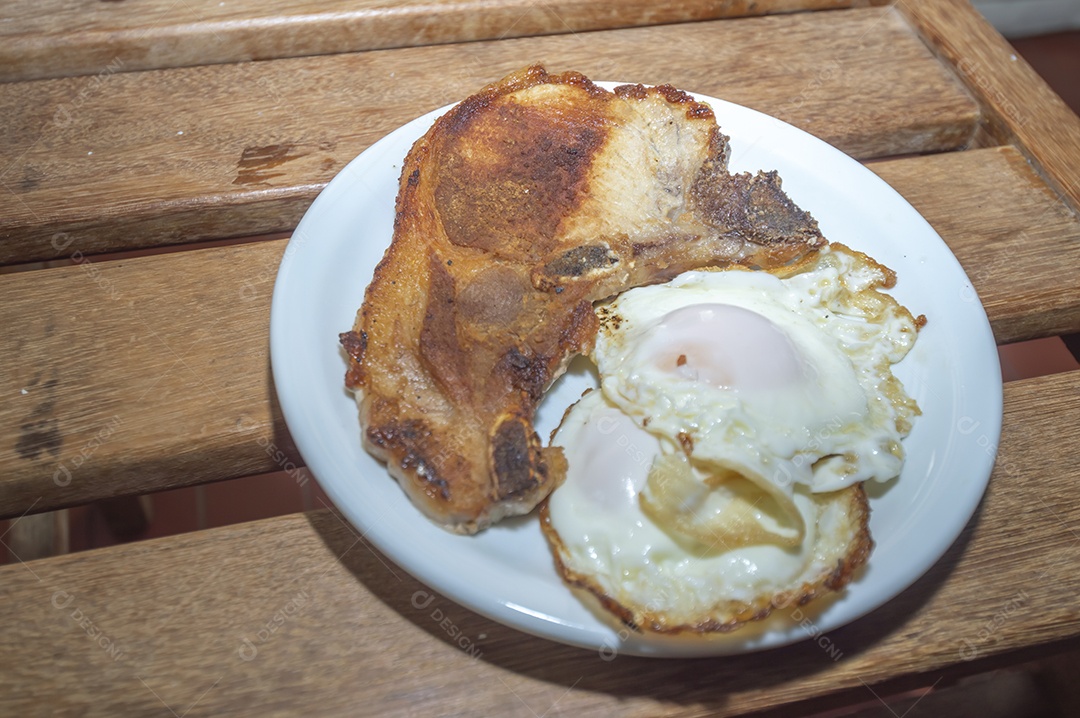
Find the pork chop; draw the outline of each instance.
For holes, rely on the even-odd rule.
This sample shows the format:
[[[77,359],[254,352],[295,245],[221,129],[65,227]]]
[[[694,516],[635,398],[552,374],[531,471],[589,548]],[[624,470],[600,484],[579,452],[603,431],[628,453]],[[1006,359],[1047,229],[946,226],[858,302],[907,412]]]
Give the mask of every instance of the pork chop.
[[[540,398],[573,356],[590,351],[598,327],[592,303],[635,286],[664,281],[688,269],[737,263],[770,267],[796,260],[825,243],[814,220],[787,198],[775,173],[729,175],[727,142],[710,108],[671,86],[625,85],[608,92],[578,73],[548,74],[541,65],[515,73],[469,97],[440,118],[409,152],[402,169],[392,244],[377,267],[352,330],[341,335],[349,363],[345,384],[356,392],[365,448],[384,462],[414,503],[432,520],[454,532],[473,533],[502,518],[529,512],[564,478],[566,464],[560,448],[543,446],[532,424]]]

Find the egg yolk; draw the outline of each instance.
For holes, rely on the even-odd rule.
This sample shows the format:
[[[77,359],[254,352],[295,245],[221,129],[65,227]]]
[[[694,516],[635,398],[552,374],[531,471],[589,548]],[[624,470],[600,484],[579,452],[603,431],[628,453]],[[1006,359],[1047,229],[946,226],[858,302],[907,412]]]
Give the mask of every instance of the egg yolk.
[[[688,380],[702,382],[718,388],[733,390],[749,390],[780,387],[801,381],[805,371],[801,357],[788,335],[767,318],[753,311],[733,305],[709,303],[686,306],[664,315],[650,333],[642,348],[651,364],[662,372]]]

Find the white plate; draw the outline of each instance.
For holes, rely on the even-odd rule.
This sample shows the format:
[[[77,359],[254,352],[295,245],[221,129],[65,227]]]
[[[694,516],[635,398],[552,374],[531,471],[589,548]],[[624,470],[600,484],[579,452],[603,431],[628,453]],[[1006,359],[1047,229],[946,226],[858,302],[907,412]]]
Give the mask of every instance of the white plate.
[[[337,334],[351,328],[373,270],[391,240],[399,171],[408,149],[448,107],[428,114],[389,134],[347,165],[316,199],[289,242],[279,270],[273,295],[270,338],[273,375],[284,416],[304,460],[334,503],[367,538],[397,564],[444,596],[506,625],[556,641],[599,650],[605,659],[616,655],[696,656],[745,652],[815,637],[825,648],[827,639],[818,636],[872,611],[907,588],[940,558],[972,516],[988,482],[1000,433],[1002,400],[999,362],[987,317],[960,265],[931,226],[891,187],[857,162],[813,136],[764,114],[711,97],[697,96],[712,106],[723,131],[731,137],[731,170],[777,169],[792,200],[815,216],[826,237],[865,252],[897,271],[900,280],[893,294],[915,314],[924,313],[929,319],[912,352],[895,371],[924,411],[905,443],[908,457],[901,477],[872,499],[871,531],[877,544],[864,575],[819,613],[808,610],[711,640],[629,636],[596,617],[558,577],[535,515],[498,525],[476,536],[454,536],[433,525],[414,508],[384,467],[362,450],[356,405],[342,383],[346,365]],[[565,409],[592,380],[587,372],[576,371],[563,378],[543,401],[537,423],[540,436],[547,436]]]

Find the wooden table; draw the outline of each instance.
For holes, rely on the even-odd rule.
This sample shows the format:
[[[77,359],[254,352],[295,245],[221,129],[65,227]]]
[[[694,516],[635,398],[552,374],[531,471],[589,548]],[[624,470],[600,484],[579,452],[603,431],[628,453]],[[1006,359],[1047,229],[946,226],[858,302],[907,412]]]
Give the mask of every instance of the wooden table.
[[[267,342],[270,292],[286,236],[321,188],[353,157],[393,128],[534,60],[597,77],[671,84],[753,107],[810,131],[860,159],[902,193],[936,228],[965,267],[983,300],[999,343],[1080,331],[1080,122],[966,2],[907,0],[891,5],[835,0],[629,2],[524,0],[320,3],[317,12],[296,1],[89,3],[15,1],[0,28],[0,263],[49,262],[0,276],[0,462],[0,515],[13,518],[88,502],[274,471],[294,460],[270,379]],[[0,714],[215,715],[233,711],[278,714],[732,715],[762,710],[792,713],[868,698],[1072,646],[1080,635],[1079,502],[1080,371],[1006,384],[1004,430],[989,492],[960,539],[926,576],[880,610],[828,636],[839,658],[810,642],[758,655],[691,661],[601,657],[505,629],[439,596],[421,609],[410,598],[424,587],[384,559],[334,513],[325,510],[0,567],[0,613],[6,644],[0,663]],[[151,257],[125,253],[166,247]]]

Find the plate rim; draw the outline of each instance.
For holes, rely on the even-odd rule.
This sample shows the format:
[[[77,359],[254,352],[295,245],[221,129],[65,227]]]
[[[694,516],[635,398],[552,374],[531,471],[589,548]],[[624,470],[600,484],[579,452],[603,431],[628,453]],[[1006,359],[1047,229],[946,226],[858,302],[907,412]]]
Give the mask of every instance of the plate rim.
[[[289,334],[283,325],[292,279],[298,267],[300,250],[312,240],[309,233],[323,207],[340,199],[354,181],[360,166],[383,160],[388,150],[423,135],[433,121],[453,107],[456,102],[429,112],[394,129],[354,158],[332,179],[312,203],[289,240],[279,266],[271,304],[270,331],[270,357],[274,384],[285,421],[309,470],[353,526],[361,530],[379,550],[422,583],[463,606],[507,626],[562,643],[603,651],[607,644],[578,635],[578,630],[559,622],[557,617],[531,611],[529,607],[498,600],[479,604],[459,582],[418,574],[398,545],[357,522],[356,512],[341,505],[338,487],[313,467],[320,464],[317,448],[299,427],[300,400],[290,389],[289,360]],[[690,92],[698,100],[710,104],[720,118],[719,108],[751,113],[762,125],[777,124],[834,157],[853,164],[880,184],[879,190],[890,194],[924,225],[920,230],[932,234],[955,264],[954,269],[964,281],[964,289],[977,307],[985,325],[979,329],[991,346],[981,348],[996,369],[999,381],[991,384],[989,395],[984,392],[983,400],[988,402],[989,415],[980,428],[995,450],[1000,440],[1002,409],[1002,386],[996,348],[985,311],[961,265],[933,227],[894,189],[860,163],[826,142],[781,120],[749,108],[703,94]],[[937,541],[941,550],[912,578],[908,576],[885,579],[890,596],[846,617],[843,621],[826,629],[833,630],[863,617],[893,599],[937,563],[955,541],[975,513],[988,484],[996,458],[990,455],[984,478],[967,487],[962,520],[957,519]],[[707,641],[695,642],[689,650],[680,645],[670,650],[623,644],[616,647],[620,653],[667,657],[710,656],[770,649],[801,641],[809,637],[794,635],[786,640],[734,651],[719,650]],[[607,89],[626,83],[596,82]],[[428,521],[419,511],[415,511],[420,520]],[[342,376],[345,368],[343,361],[338,376]],[[400,165],[403,155],[393,158]]]

